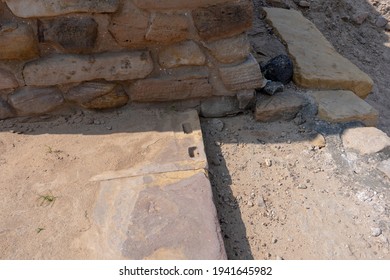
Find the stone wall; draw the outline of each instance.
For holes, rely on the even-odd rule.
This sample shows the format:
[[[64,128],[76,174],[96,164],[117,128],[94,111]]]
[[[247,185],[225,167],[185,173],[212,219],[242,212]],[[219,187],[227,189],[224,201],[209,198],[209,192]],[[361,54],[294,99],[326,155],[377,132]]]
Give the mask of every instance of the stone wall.
[[[89,109],[100,109],[120,107],[130,102],[147,102],[205,98],[213,96],[233,96],[262,86],[262,76],[259,66],[250,53],[250,44],[245,33],[252,25],[253,4],[251,0],[98,0],[91,1],[67,0],[0,0],[0,119],[47,113],[64,106],[77,106]]]

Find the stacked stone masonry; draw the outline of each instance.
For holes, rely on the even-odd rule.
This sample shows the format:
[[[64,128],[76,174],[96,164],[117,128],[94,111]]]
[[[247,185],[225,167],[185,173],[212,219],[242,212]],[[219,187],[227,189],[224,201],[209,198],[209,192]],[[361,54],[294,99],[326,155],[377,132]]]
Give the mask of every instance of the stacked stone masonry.
[[[99,0],[89,1],[67,0],[2,0],[0,4],[0,119],[19,116],[27,116],[47,113],[63,107],[77,106],[88,109],[102,109],[119,107],[131,102],[153,102],[208,98],[215,96],[235,96],[262,86],[262,75],[259,66],[250,53],[250,44],[245,32],[252,26],[253,5],[251,0]]]

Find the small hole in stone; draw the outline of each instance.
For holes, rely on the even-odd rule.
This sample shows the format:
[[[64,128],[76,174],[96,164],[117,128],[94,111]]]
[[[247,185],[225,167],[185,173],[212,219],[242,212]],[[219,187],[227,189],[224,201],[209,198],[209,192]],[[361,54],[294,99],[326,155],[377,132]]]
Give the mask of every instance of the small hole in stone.
[[[197,151],[197,147],[190,147],[189,149],[188,147],[188,152],[190,157],[193,158],[194,158],[198,156],[199,156],[199,152]]]
[[[182,123],[182,128],[184,133],[187,134],[191,134],[193,132],[192,127],[190,123],[184,123],[183,125]]]

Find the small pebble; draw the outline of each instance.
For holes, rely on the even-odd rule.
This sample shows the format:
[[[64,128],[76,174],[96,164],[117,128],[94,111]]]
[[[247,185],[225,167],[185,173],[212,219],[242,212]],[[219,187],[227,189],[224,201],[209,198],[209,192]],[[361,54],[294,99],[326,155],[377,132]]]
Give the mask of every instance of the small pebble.
[[[310,3],[307,1],[301,1],[297,4],[301,7],[308,8],[310,7]]]
[[[374,237],[378,237],[382,234],[382,230],[379,228],[371,228],[371,235]]]
[[[271,167],[272,165],[272,160],[271,159],[267,159],[266,158],[265,163],[267,167]]]
[[[386,26],[388,22],[388,21],[385,17],[381,15],[381,16],[378,17],[375,23],[376,26],[381,28]]]
[[[307,186],[303,184],[299,184],[297,188],[300,189],[307,189],[308,187]]]

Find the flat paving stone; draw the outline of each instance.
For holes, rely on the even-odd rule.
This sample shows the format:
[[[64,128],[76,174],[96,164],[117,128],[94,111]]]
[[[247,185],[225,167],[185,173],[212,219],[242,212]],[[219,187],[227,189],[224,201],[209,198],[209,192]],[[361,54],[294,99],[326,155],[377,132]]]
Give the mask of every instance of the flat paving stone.
[[[274,28],[276,32],[286,44],[290,55],[294,63],[294,73],[293,80],[298,85],[307,88],[330,89],[343,89],[352,91],[361,98],[365,98],[372,90],[373,86],[373,80],[350,61],[339,54],[331,44],[316,27],[313,23],[304,17],[299,11],[276,8],[264,8],[267,15],[266,17],[269,22]]]
[[[337,122],[335,123],[346,122],[359,121],[363,123],[367,126],[377,126],[379,114],[373,107],[350,91],[345,91],[339,90],[337,91],[314,91],[309,93],[315,100],[318,106],[318,116],[322,119],[331,122]]]
[[[342,134],[342,138],[343,144],[346,149],[357,151],[360,155],[365,155],[377,153],[390,146],[390,139],[385,132],[373,127],[360,127],[358,128],[354,128],[346,129]]]

